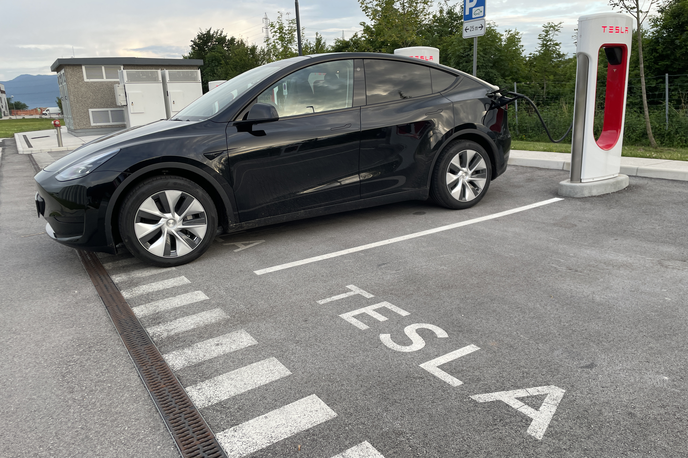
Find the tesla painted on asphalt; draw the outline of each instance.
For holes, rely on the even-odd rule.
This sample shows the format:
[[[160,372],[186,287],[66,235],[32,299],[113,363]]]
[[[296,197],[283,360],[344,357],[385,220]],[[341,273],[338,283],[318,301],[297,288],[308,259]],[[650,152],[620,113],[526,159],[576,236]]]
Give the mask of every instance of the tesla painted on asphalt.
[[[46,232],[56,241],[75,248],[116,253],[120,244],[143,261],[156,266],[177,266],[198,258],[211,244],[216,234],[314,216],[407,200],[433,198],[439,205],[454,209],[470,208],[482,199],[492,181],[506,170],[510,144],[506,112],[492,85],[454,69],[429,62],[392,55],[360,53],[344,53],[297,57],[264,65],[237,76],[190,104],[173,118],[105,136],[83,146],[37,173],[37,212],[47,220]]]

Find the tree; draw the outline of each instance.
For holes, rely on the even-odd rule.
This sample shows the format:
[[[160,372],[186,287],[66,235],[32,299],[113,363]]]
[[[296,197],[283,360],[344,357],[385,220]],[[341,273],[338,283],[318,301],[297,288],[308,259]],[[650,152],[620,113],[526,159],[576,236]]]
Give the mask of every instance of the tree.
[[[391,53],[397,48],[413,46],[422,44],[420,34],[422,25],[429,19],[432,6],[432,0],[358,0],[363,12],[371,22],[369,23],[364,22],[360,24],[363,28],[362,35],[374,51],[378,52]]]
[[[330,50],[332,52],[371,52],[373,51],[370,45],[364,37],[360,35],[356,32],[350,39],[337,38],[334,43]]]
[[[189,59],[203,59],[203,64],[200,68],[201,72],[202,86],[205,93],[208,89],[208,82],[215,80],[226,80],[262,64],[264,59],[256,45],[249,45],[242,40],[227,36],[222,29],[214,30],[209,28],[205,31],[201,30],[191,42],[189,54],[182,57]]]
[[[8,105],[9,109],[12,110],[26,110],[29,108],[28,105],[20,101],[16,100],[17,101],[9,102]]]
[[[56,97],[56,103],[61,112],[63,112],[62,107],[62,101],[60,97]]]
[[[561,32],[562,27],[562,23],[557,23],[549,22],[543,25],[542,31],[538,36],[538,46],[535,52],[530,54],[528,58],[528,64],[530,77],[535,81],[553,81],[555,76],[559,75],[566,56],[561,50],[561,43],[556,40],[557,35]]]
[[[276,21],[271,21],[269,25],[270,37],[266,40],[264,49],[263,49],[265,60],[271,62],[292,57],[298,56],[298,39],[297,34],[296,19],[284,19],[282,12],[278,12],[278,17]]]
[[[656,148],[657,144],[652,133],[648,108],[643,55],[643,40],[642,25],[649,13],[653,5],[657,3],[657,0],[626,0],[609,0],[609,5],[613,8],[617,8],[626,12],[634,18],[636,22],[637,44],[642,95],[644,115],[647,133],[651,146]]]
[[[432,14],[428,20],[422,24],[419,30],[420,42],[424,45],[437,48],[440,52],[440,63],[458,68],[458,62],[461,61],[467,45],[462,37],[463,16],[460,4],[449,5],[448,1],[444,1],[439,7],[438,11]]]
[[[658,15],[650,19],[652,29],[648,35],[646,46],[647,52],[647,66],[649,74],[657,76],[666,74],[681,75],[672,79],[672,83],[682,87],[688,86],[688,0],[669,0],[658,7]],[[664,85],[664,78],[660,79]]]
[[[325,53],[331,52],[331,47],[328,46],[326,40],[316,31],[314,43],[306,39],[302,46],[303,54],[306,55]]]

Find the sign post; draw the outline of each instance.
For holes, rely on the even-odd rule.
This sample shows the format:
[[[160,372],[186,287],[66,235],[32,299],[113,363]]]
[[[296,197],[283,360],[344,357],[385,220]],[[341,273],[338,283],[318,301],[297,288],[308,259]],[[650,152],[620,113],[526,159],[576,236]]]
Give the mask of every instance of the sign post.
[[[473,76],[477,76],[477,49],[478,37],[485,34],[486,27],[485,20],[486,0],[464,0],[463,19],[463,38],[474,38],[473,69]]]

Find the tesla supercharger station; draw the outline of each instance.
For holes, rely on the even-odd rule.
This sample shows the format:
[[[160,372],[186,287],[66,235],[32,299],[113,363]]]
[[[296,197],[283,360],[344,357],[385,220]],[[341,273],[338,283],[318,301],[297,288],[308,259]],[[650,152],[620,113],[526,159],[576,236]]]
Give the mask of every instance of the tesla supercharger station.
[[[411,57],[439,64],[439,49],[433,47],[421,46],[411,47],[395,49],[393,54],[404,56]]]
[[[627,15],[615,13],[602,13],[579,17],[578,25],[577,46],[577,65],[572,142],[570,179],[559,183],[559,195],[574,197],[587,197],[615,192],[628,186],[628,176],[620,174],[621,159],[628,81],[629,64],[631,49],[633,19]],[[602,131],[597,138],[593,130],[595,121],[598,65],[600,58],[606,63],[607,80],[604,98]]]

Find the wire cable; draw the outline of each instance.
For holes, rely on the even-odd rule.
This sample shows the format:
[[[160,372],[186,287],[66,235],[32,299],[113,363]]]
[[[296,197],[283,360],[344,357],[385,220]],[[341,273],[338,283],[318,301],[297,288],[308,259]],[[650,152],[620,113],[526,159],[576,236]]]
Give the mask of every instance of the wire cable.
[[[567,137],[571,131],[573,126],[573,121],[566,132],[560,139],[556,140],[553,139],[539,111],[533,101],[528,97],[526,95],[503,89],[500,89],[491,93],[493,94],[499,93],[505,95],[511,95],[515,97],[508,99],[505,101],[500,101],[498,106],[503,106],[515,101],[519,99],[523,99],[527,101],[534,109],[545,131],[551,142],[555,143],[559,143]]]

